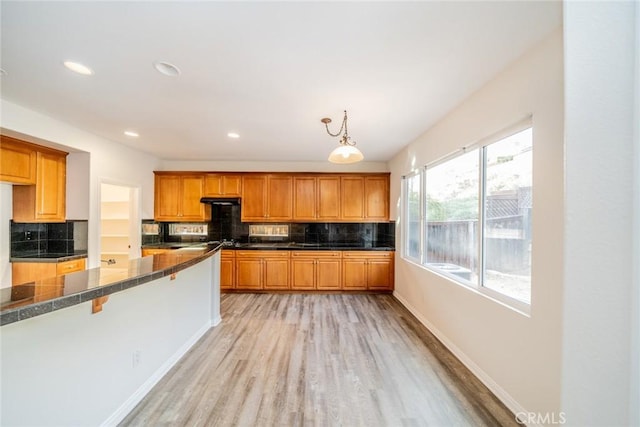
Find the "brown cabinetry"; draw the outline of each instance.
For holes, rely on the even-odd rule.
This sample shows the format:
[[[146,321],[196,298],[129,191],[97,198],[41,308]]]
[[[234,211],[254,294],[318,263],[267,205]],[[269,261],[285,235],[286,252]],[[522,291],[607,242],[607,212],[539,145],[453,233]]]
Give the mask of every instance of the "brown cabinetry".
[[[266,222],[274,222],[287,221],[292,219],[292,177],[288,175],[245,175],[242,179],[242,197],[241,220],[247,222],[255,221]]]
[[[204,188],[204,196],[211,197],[239,197],[241,193],[242,176],[238,175],[214,174],[206,174],[204,178],[205,179]]]
[[[236,271],[235,263],[236,257],[235,250],[222,250],[221,256],[220,271],[220,287],[222,290],[235,289],[235,269]]]
[[[68,261],[43,263],[37,262],[12,262],[12,284],[15,285],[32,282],[40,280],[84,270],[86,267],[86,258]]]
[[[64,222],[66,215],[66,159],[67,153],[39,146],[36,156],[36,185],[13,185],[13,221],[18,222]]]
[[[341,271],[342,267],[341,260],[341,253],[338,251],[293,251],[291,254],[291,289],[298,290],[337,290],[341,289]]]
[[[314,221],[318,220],[329,221],[334,221],[340,219],[340,177],[334,176],[327,177],[305,176],[295,176],[293,179],[293,221]]]
[[[343,176],[341,180],[341,212],[340,219],[347,221],[387,221],[389,217],[389,176]]]
[[[393,269],[393,252],[363,251],[344,251],[342,258],[343,279],[342,284],[344,290],[393,290],[394,286]]]
[[[18,184],[36,184],[36,160],[37,152],[34,146],[13,138],[1,134],[0,145],[0,181]]]
[[[149,248],[144,248],[142,249],[141,250],[141,256],[144,257],[159,254],[168,252],[172,250],[172,249]]]
[[[236,251],[236,290],[284,290],[289,289],[289,251]]]
[[[201,222],[207,220],[210,212],[210,206],[199,202],[204,193],[204,174],[177,173],[167,174],[169,173],[155,172],[155,184],[154,217],[156,221],[168,221],[183,222],[194,221]]]

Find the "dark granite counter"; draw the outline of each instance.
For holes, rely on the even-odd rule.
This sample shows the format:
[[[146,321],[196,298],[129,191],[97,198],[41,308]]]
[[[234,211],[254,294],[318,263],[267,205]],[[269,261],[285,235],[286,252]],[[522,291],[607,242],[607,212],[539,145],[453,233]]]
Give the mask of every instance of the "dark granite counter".
[[[40,253],[26,254],[17,256],[13,256],[10,258],[10,262],[17,262],[52,263],[56,263],[70,261],[85,258],[87,257],[87,252],[85,251],[84,251],[71,254],[67,253]]]
[[[190,245],[178,250],[137,259],[130,261],[126,269],[95,268],[6,288],[0,290],[0,326],[20,321],[122,291],[181,271],[213,255],[220,249],[221,245]]]
[[[379,246],[371,244],[343,243],[304,243],[288,242],[266,243],[240,243],[236,242],[232,244],[223,243],[222,247],[226,249],[255,250],[295,250],[293,251],[308,250],[347,251],[395,251],[395,247],[383,245]],[[150,245],[144,245],[142,249],[178,249],[195,245],[192,243],[173,243],[169,242]]]

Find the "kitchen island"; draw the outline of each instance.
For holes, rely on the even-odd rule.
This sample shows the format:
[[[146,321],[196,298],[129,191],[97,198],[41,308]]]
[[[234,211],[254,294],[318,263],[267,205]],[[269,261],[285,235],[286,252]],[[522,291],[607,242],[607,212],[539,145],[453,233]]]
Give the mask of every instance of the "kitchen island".
[[[220,322],[219,306],[220,246],[202,245],[130,261],[127,271],[112,272],[97,268],[22,285],[20,289],[4,289],[0,315],[2,319],[1,338],[1,425],[116,425],[208,329]]]

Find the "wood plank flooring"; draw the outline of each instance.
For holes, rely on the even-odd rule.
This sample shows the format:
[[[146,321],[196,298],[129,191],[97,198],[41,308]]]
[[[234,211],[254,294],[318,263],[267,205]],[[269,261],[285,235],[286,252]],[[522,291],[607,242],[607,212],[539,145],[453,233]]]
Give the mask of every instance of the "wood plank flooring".
[[[513,414],[485,387],[391,295],[307,294],[223,294],[221,304],[223,323],[209,331],[122,422],[122,426],[307,426],[479,426],[516,425]]]

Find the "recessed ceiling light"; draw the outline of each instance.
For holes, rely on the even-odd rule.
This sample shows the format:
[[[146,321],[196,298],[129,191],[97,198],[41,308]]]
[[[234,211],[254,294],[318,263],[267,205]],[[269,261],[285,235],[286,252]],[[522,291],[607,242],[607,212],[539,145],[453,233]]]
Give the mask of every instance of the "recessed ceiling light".
[[[125,131],[124,130],[124,134],[127,136],[132,137],[139,137],[139,134],[137,132],[129,130]]]
[[[177,76],[181,74],[181,72],[178,67],[170,63],[166,62],[158,61],[153,64],[156,70],[162,74],[173,77]]]
[[[66,68],[79,74],[86,75],[92,75],[94,74],[93,70],[86,66],[82,64],[76,62],[70,61],[66,61],[63,63]]]
[[[237,139],[241,136],[237,133],[233,132],[230,132],[226,135],[230,138]]]

